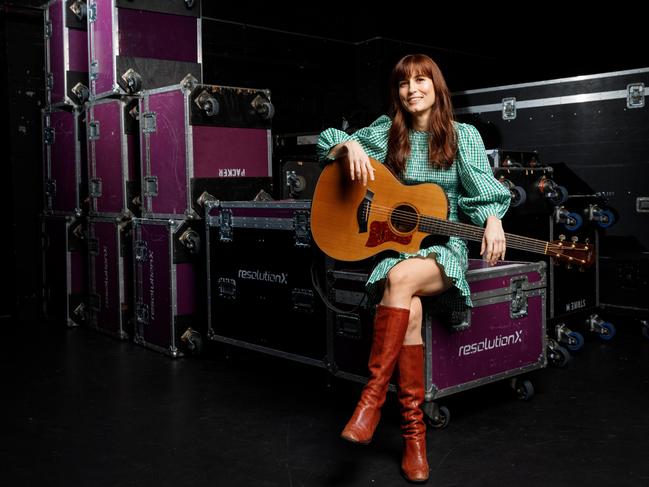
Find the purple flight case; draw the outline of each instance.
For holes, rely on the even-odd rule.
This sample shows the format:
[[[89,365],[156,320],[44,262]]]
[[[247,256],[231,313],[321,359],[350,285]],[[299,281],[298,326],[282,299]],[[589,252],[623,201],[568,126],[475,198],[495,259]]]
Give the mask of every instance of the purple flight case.
[[[132,323],[133,309],[132,303],[133,269],[132,261],[131,228],[131,221],[119,221],[114,218],[90,217],[88,221],[88,264],[89,272],[88,323],[91,327],[120,339],[125,339],[129,337]]]
[[[87,269],[86,254],[85,225],[83,220],[73,216],[46,215],[41,217],[42,245],[42,266],[43,312],[45,318],[52,323],[77,326],[86,322]]]
[[[45,26],[46,100],[48,105],[59,103],[74,104],[83,104],[88,98],[88,49],[86,11],[86,0],[50,0],[45,7]]]
[[[191,331],[196,329],[197,314],[200,301],[197,286],[197,277],[200,247],[200,238],[194,221],[170,220],[156,220],[135,218],[133,222],[133,240],[135,287],[134,299],[135,305],[134,341],[139,344],[174,357],[182,356],[192,344],[187,339]]]
[[[491,382],[520,375],[546,366],[546,262],[529,263],[504,261],[493,267],[478,259],[471,261],[466,275],[470,286],[473,305],[469,315],[470,327],[464,331],[452,332],[430,312],[426,313],[424,336],[426,351],[426,400],[430,401]]]
[[[221,184],[226,178],[272,178],[272,154],[271,121],[273,112],[269,90],[262,90],[197,84],[195,79],[188,77],[181,84],[145,91],[140,102],[140,140],[142,183],[142,216],[149,218],[179,218],[200,216],[202,211],[197,202],[204,190],[221,200],[233,199]],[[209,188],[212,181],[214,189]]]
[[[125,217],[137,216],[140,207],[135,203],[140,191],[139,176],[139,132],[136,112],[139,101],[134,97],[122,97],[114,99],[103,99],[87,104],[88,164],[88,190],[90,198],[90,215]]]
[[[161,2],[141,0],[88,0],[88,23],[90,90],[91,99],[123,94],[134,94],[143,89],[149,89],[180,82],[188,73],[198,80],[202,79],[202,63],[200,4],[199,0],[193,1]]]
[[[42,111],[43,137],[43,190],[44,212],[54,214],[80,216],[83,212],[83,202],[86,197],[85,170],[86,151],[85,140],[85,113],[82,107],[74,107],[58,104]]]
[[[448,395],[502,379],[516,376],[546,366],[546,262],[533,263],[504,261],[493,267],[478,259],[470,259],[466,276],[470,287],[473,306],[465,317],[454,317],[454,323],[459,326],[463,320],[471,325],[463,331],[455,331],[448,320],[436,315],[435,298],[426,298],[424,305],[424,326],[426,403],[423,408],[431,418],[436,418],[434,400]],[[335,375],[359,382],[366,381],[373,326],[374,307],[369,305],[364,286],[368,276],[367,266],[357,269],[336,268],[341,263],[335,263],[334,267],[327,272],[330,298],[341,311],[329,312],[333,349],[331,361]]]

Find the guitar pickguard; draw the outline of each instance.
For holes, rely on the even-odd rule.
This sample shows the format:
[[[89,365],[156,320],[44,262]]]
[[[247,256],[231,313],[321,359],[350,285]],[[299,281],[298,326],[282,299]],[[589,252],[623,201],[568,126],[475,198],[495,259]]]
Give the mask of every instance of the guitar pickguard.
[[[390,228],[387,221],[373,221],[370,225],[370,230],[368,239],[366,243],[366,247],[375,247],[387,242],[395,242],[406,245],[410,243],[412,239],[412,235],[407,235],[405,236],[394,233]]]

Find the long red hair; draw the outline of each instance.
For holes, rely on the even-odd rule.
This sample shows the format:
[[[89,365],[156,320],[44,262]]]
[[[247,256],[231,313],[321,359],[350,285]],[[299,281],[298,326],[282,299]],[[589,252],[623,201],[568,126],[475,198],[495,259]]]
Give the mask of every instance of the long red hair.
[[[435,100],[432,110],[429,129],[430,134],[428,155],[429,161],[434,167],[448,169],[453,163],[457,148],[457,143],[453,120],[453,112],[449,90],[439,67],[429,56],[422,54],[411,54],[404,57],[394,66],[390,79],[390,114],[392,118],[392,125],[389,133],[388,150],[386,163],[391,167],[395,174],[401,174],[404,170],[411,150],[408,131],[412,128],[412,117],[404,108],[399,97],[399,83],[413,76],[422,75],[430,78],[433,82],[435,94]]]

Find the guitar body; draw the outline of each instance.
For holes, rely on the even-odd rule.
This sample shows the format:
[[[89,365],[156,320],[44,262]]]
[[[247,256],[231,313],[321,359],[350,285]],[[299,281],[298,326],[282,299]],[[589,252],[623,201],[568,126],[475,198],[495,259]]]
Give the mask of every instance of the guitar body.
[[[448,215],[448,199],[442,188],[434,183],[426,183],[409,186],[403,184],[380,162],[370,159],[375,171],[375,179],[364,186],[358,181],[350,179],[348,165],[336,160],[324,168],[318,181],[313,195],[311,211],[311,229],[315,242],[330,257],[343,261],[356,261],[365,259],[386,250],[393,250],[414,253],[420,249],[422,240],[430,234],[418,230],[419,217],[423,215],[446,219]]]

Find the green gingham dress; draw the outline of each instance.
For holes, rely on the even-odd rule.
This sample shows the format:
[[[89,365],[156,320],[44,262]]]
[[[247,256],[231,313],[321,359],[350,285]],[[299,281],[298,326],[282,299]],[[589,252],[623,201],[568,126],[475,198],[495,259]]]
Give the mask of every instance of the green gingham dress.
[[[483,227],[488,216],[494,215],[501,219],[509,208],[510,192],[496,180],[489,165],[482,140],[477,130],[471,125],[456,122],[458,148],[454,164],[448,169],[438,169],[431,166],[428,160],[428,132],[410,130],[411,152],[401,179],[404,184],[414,184],[426,182],[436,183],[443,188],[449,199],[449,221],[459,221],[459,208],[476,225]],[[414,256],[433,257],[453,283],[453,287],[436,298],[436,308],[448,316],[452,323],[463,321],[468,307],[472,306],[469,287],[465,278],[468,262],[466,241],[457,237],[450,237],[446,245],[434,245],[420,250],[415,254],[402,252],[397,256],[385,257],[375,266],[368,279],[366,287],[370,298],[375,301],[380,300],[377,284],[386,277],[390,269],[400,261]],[[369,156],[379,161],[384,161],[387,155],[388,135],[392,122],[388,116],[383,115],[369,126],[350,135],[331,127],[320,134],[317,147],[320,160],[326,160],[331,147],[349,140],[356,140]]]

